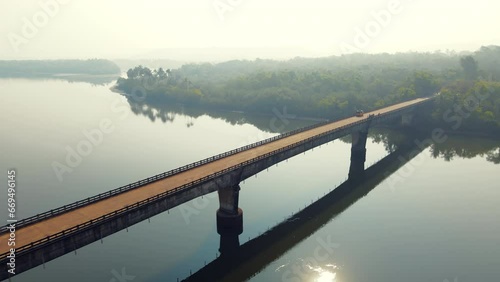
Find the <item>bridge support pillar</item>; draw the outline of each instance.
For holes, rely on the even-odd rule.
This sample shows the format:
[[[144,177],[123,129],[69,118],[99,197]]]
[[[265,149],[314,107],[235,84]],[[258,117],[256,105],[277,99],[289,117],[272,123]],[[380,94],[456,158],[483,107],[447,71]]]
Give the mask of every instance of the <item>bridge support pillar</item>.
[[[217,211],[217,232],[220,234],[234,233],[238,235],[243,232],[243,211],[238,207],[238,203],[240,186],[238,185],[231,187],[224,187],[219,189],[218,192],[219,197],[220,207]]]
[[[362,178],[364,171],[364,166],[366,158],[366,151],[367,131],[360,131],[358,132],[352,133],[352,142],[350,163],[349,174],[349,180],[354,180]]]
[[[220,235],[220,246],[219,250],[222,255],[235,255],[240,244],[238,236],[243,232],[243,213],[242,209],[238,207],[240,185],[238,185],[231,187],[224,187],[219,189],[218,191],[220,207],[217,211],[216,219],[217,223],[217,231]]]

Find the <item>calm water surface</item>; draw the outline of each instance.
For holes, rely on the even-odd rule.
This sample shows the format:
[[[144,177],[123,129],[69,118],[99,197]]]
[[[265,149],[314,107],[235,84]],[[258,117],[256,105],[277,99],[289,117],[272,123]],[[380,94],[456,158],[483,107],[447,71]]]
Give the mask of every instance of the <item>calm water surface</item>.
[[[143,106],[131,107],[124,97],[109,90],[110,86],[57,80],[0,79],[0,127],[2,134],[0,141],[1,183],[6,183],[6,172],[10,167],[18,170],[18,218],[30,216],[244,145],[312,123],[278,118],[269,108],[269,116],[255,116],[238,113],[205,113],[176,106],[174,110],[154,109]],[[447,143],[430,146],[417,157],[418,161],[406,164],[367,195],[256,274],[250,281],[455,281],[500,281],[500,178],[499,174],[500,144],[496,140],[451,138]],[[184,204],[113,235],[50,262],[14,277],[14,281],[117,281],[117,272],[136,277],[132,281],[178,281],[199,269],[219,255],[219,238],[215,226],[215,213],[218,207],[218,198],[212,194]],[[240,206],[244,211],[244,232],[239,237],[242,244],[259,235],[324,194],[346,179],[349,166],[350,144],[336,140],[262,172],[241,184]],[[71,170],[59,174],[54,171],[54,164],[67,165],[68,152],[78,149],[90,133],[98,130],[101,122],[108,122],[110,129],[100,141],[86,150],[86,155]],[[373,135],[367,143],[367,166],[388,154],[385,144]],[[2,205],[0,218],[7,219],[6,206]],[[0,201],[6,203],[6,193],[1,193]],[[326,241],[335,248],[324,247]]]

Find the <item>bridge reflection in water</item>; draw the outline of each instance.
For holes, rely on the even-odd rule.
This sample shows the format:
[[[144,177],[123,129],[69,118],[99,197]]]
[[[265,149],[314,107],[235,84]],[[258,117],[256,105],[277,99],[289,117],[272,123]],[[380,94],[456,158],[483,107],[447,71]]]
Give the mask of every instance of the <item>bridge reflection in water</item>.
[[[240,245],[238,235],[242,233],[239,230],[220,232],[220,250],[222,255],[183,281],[245,281],[261,271],[266,266],[280,257],[286,252],[318,230],[325,224],[347,209],[370,192],[389,176],[415,157],[424,148],[405,144],[368,168],[364,170],[364,158],[356,158],[356,152],[352,153],[349,179],[321,198],[263,234]]]
[[[367,172],[364,168],[367,134],[370,127],[392,121],[401,120],[403,124],[409,124],[414,114],[419,114],[416,110],[432,101],[433,97],[417,99],[393,105],[367,113],[364,117],[349,117],[341,120],[317,124],[280,135],[199,161],[89,198],[16,222],[16,263],[16,274],[23,272],[117,232],[188,201],[218,190],[220,205],[217,215],[217,231],[224,237],[220,250],[226,254],[238,245],[238,235],[243,231],[243,213],[238,204],[240,182],[280,162],[343,136],[352,135],[351,159],[349,177],[349,186],[364,179]],[[0,246],[0,279],[8,278],[7,265],[9,251],[6,244]],[[0,241],[7,240],[9,226],[0,227]],[[337,192],[347,188],[338,187]]]

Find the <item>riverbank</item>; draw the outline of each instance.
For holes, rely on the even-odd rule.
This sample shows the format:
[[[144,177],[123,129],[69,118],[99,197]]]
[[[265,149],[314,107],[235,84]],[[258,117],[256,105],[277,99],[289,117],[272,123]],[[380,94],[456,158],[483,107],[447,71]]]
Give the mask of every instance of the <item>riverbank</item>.
[[[153,108],[158,108],[173,107],[171,108],[180,107],[183,109],[187,108],[199,111],[208,111],[222,113],[234,114],[243,115],[250,114],[256,116],[273,118],[277,118],[281,120],[290,120],[310,122],[321,122],[328,121],[328,119],[315,117],[297,115],[293,113],[288,112],[286,106],[280,109],[275,107],[269,110],[269,113],[258,112],[244,111],[215,107],[206,107],[194,105],[188,105],[181,103],[161,103],[153,104],[145,102],[144,103]],[[109,88],[111,91],[128,97],[131,95],[116,87],[119,85],[115,84]]]

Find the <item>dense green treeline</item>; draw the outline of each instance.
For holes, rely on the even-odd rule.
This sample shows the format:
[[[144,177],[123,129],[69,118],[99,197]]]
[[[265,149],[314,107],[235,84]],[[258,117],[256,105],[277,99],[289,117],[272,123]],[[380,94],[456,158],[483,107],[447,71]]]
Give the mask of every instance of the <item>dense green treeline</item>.
[[[500,126],[500,65],[496,64],[500,58],[500,46],[483,47],[470,55],[437,52],[433,53],[378,54],[377,55],[359,54],[313,59],[297,58],[287,61],[258,60],[252,61],[233,61],[217,64],[189,64],[173,70],[152,70],[140,66],[129,70],[126,78],[119,79],[116,88],[143,98],[145,103],[154,104],[170,104],[179,103],[187,105],[209,108],[265,113],[270,114],[274,108],[283,109],[294,115],[333,119],[351,115],[357,109],[369,110],[411,99],[439,94],[431,115],[427,118],[427,123],[447,126],[454,130],[499,132]],[[466,108],[466,113],[460,112],[459,107]]]
[[[42,76],[61,74],[76,74],[97,75],[120,74],[120,68],[112,61],[101,59],[91,59],[89,60],[36,60],[0,61],[0,77],[19,77]]]
[[[485,134],[495,134],[500,133],[500,82],[496,81],[482,80],[476,80],[472,81],[464,80],[459,80],[442,87],[440,94],[436,100],[431,118],[434,123],[448,129],[466,132],[481,132]]]

